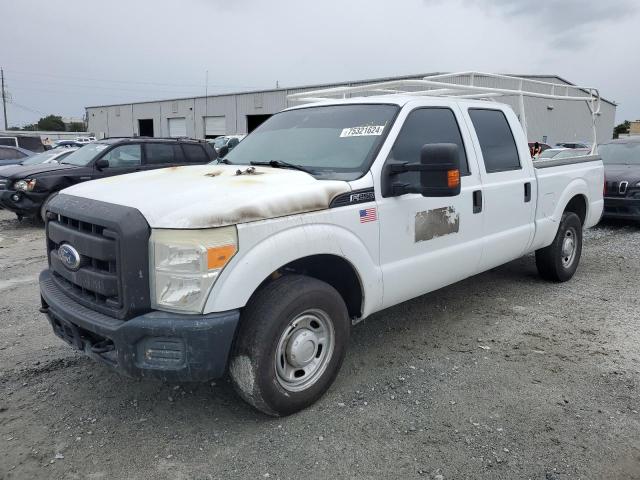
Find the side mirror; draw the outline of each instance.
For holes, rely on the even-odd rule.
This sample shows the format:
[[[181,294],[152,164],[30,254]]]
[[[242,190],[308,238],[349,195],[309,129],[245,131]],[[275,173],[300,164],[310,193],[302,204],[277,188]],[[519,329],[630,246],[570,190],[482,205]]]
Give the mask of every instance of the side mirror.
[[[229,147],[226,145],[225,145],[221,147],[218,152],[218,157],[221,158],[222,158],[227,155],[229,151]]]
[[[388,163],[383,170],[382,189],[382,197],[398,196],[410,193],[418,193],[426,197],[439,197],[456,196],[460,194],[461,185],[460,176],[459,150],[457,144],[445,143],[425,144],[421,149],[419,163]],[[419,185],[398,182],[396,175],[408,172],[419,172]]]
[[[99,159],[95,162],[95,167],[97,170],[101,170],[109,167],[109,161],[103,158]]]

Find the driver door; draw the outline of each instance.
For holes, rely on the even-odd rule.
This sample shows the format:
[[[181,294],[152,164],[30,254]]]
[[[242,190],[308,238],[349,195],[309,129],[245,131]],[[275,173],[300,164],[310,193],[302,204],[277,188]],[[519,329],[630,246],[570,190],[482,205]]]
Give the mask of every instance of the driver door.
[[[420,152],[423,145],[433,143],[453,143],[458,145],[460,157],[461,194],[449,197],[424,197],[418,193],[379,199],[378,204],[380,224],[380,261],[383,273],[384,289],[383,307],[388,307],[452,283],[477,272],[482,252],[483,213],[482,208],[482,189],[479,173],[468,132],[460,129],[460,115],[455,105],[450,107],[419,107],[409,113],[402,127],[386,161],[420,163]],[[419,184],[419,172],[408,172],[397,176],[401,183]]]

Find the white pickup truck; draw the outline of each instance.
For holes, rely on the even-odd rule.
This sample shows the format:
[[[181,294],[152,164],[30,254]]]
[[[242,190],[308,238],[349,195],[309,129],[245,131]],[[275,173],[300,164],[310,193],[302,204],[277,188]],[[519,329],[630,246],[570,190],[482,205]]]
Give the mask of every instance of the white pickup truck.
[[[177,381],[205,381],[228,373],[241,398],[268,415],[287,415],[311,405],[328,389],[340,369],[352,325],[376,312],[534,252],[540,276],[552,281],[567,281],[574,275],[581,256],[582,230],[598,223],[603,209],[603,164],[597,155],[554,161],[531,162],[527,139],[516,115],[507,105],[482,100],[406,94],[332,100],[296,107],[274,115],[217,163],[142,172],[79,184],[63,191],[48,206],[46,230],[49,266],[40,276],[42,306],[56,334],[95,359],[130,375],[155,377]]]

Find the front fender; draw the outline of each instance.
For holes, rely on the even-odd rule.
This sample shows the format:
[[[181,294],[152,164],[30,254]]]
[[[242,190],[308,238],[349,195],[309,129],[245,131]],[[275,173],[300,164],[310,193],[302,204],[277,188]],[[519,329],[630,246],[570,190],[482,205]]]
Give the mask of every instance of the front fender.
[[[244,307],[252,295],[264,280],[275,271],[291,262],[314,255],[323,254],[335,255],[344,258],[353,266],[360,281],[363,292],[363,301],[362,312],[364,317],[381,308],[383,288],[381,269],[364,243],[348,229],[332,224],[299,224],[269,235],[266,224],[264,229],[250,226],[256,224],[239,225],[240,251],[226,267],[212,289],[205,305],[204,312],[220,312]]]

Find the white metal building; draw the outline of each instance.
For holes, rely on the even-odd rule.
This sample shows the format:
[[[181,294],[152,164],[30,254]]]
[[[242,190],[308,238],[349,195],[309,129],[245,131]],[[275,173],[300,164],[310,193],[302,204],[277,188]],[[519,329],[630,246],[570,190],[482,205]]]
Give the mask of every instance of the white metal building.
[[[99,137],[136,136],[211,138],[227,134],[242,134],[250,132],[266,119],[279,111],[299,103],[288,99],[287,95],[324,88],[346,86],[357,86],[372,83],[400,80],[419,79],[438,73],[427,74],[290,88],[236,93],[123,104],[86,107],[88,130]],[[540,141],[551,145],[561,141],[592,141],[592,116],[586,103],[538,98],[525,98],[525,113],[530,141]],[[611,139],[614,126],[616,104],[603,99],[597,121],[598,141]],[[510,80],[487,77],[474,80],[487,87],[512,88]],[[527,79],[569,85],[573,84],[556,75],[516,75]],[[510,104],[517,113],[519,98],[502,97],[500,101]],[[535,88],[533,81],[529,88]]]

